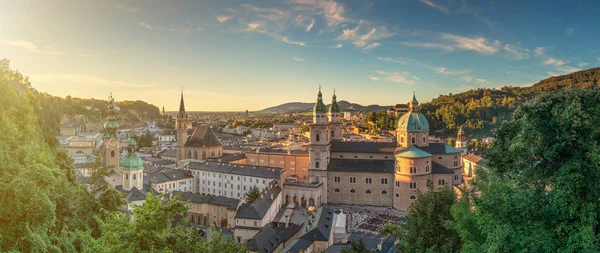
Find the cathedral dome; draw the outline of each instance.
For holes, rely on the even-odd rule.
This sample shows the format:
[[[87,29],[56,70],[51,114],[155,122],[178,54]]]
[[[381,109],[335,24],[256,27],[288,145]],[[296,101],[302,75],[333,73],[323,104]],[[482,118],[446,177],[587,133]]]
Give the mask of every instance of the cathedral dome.
[[[143,162],[139,155],[135,152],[136,142],[133,138],[130,138],[129,143],[129,151],[126,157],[124,157],[121,161],[121,162],[120,166],[122,170],[142,170],[144,169]]]
[[[398,121],[397,130],[402,131],[429,131],[429,124],[427,118],[423,114],[419,112],[419,103],[416,98],[413,92],[413,97],[411,102],[409,102],[409,112],[403,115]]]

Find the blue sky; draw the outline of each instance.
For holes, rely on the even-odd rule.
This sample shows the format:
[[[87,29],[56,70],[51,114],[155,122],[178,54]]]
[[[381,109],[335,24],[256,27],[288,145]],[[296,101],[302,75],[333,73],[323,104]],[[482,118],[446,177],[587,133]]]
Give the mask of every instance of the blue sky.
[[[322,0],[255,1],[0,1],[0,58],[8,58],[13,68],[29,75],[34,88],[60,96],[106,98],[111,91],[118,101],[140,99],[170,110],[177,110],[180,88],[184,86],[187,109],[205,111],[256,110],[286,102],[315,100],[318,85],[322,86],[327,102],[335,89],[339,99],[357,103],[389,105],[408,101],[414,89],[420,101],[428,101],[441,94],[456,93],[475,88],[530,85],[544,78],[598,66],[600,62],[598,17],[600,13],[600,3],[593,1],[504,1],[446,0],[344,1]]]

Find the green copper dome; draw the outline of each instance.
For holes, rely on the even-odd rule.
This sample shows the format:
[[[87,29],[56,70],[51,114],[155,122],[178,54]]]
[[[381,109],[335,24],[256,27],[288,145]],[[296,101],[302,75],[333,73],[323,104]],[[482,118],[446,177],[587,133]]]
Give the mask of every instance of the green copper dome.
[[[339,105],[337,103],[337,98],[334,90],[334,96],[333,94],[332,102],[329,108],[329,112],[332,113],[340,113],[341,111]]]
[[[398,122],[397,130],[412,131],[429,131],[429,126],[428,121],[425,116],[421,113],[417,112],[408,112],[401,117]]]
[[[109,114],[104,125],[105,133],[104,132],[104,137],[105,139],[118,138],[116,134],[119,126],[117,121],[117,117],[115,116],[114,105],[114,99],[112,96],[112,92],[109,98],[108,113]]]
[[[313,109],[313,113],[326,113],[327,111],[327,109],[324,103],[323,102],[321,90],[320,86],[319,89],[319,90],[317,102],[314,107]]]
[[[122,159],[121,162],[120,166],[122,170],[143,170],[143,161],[135,151],[136,145],[137,145],[136,141],[132,138],[130,138],[129,143],[128,152],[127,156]]]
[[[420,149],[415,146],[411,146],[411,147],[400,151],[393,155],[397,157],[410,158],[424,158],[433,156],[429,153]]]

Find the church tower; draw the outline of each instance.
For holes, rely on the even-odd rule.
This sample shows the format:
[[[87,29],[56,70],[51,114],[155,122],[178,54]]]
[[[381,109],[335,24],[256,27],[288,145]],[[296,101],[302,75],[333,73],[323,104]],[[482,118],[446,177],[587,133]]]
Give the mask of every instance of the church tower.
[[[310,133],[309,154],[310,158],[309,173],[309,178],[310,182],[319,182],[323,183],[323,187],[321,190],[321,201],[326,204],[327,198],[327,167],[329,163],[330,155],[330,131],[327,116],[327,109],[322,98],[321,88],[319,87],[317,102],[313,109],[313,122],[310,126]],[[322,203],[318,203],[320,206]]]
[[[104,125],[105,132],[103,138],[103,144],[102,155],[104,159],[104,166],[110,169],[117,172],[119,167],[120,161],[120,141],[117,135],[118,126],[117,118],[115,114],[115,103],[111,93],[108,99],[109,100],[108,111],[108,116]]]
[[[120,171],[121,171],[122,183],[123,190],[129,191],[135,187],[139,190],[141,190],[143,186],[143,170],[144,168],[142,160],[136,152],[136,141],[130,137],[127,156],[125,156],[121,162]]]
[[[398,146],[403,147],[409,147],[413,146],[424,147],[429,146],[429,142],[428,138],[429,134],[429,126],[428,121],[424,115],[419,111],[419,103],[416,98],[416,97],[413,91],[413,96],[411,101],[409,103],[409,111],[405,114],[399,119],[396,131],[396,138]]]
[[[188,132],[187,134],[189,124],[186,112],[185,113],[185,108],[183,94],[183,88],[181,94],[180,105],[179,110],[176,121],[176,125],[177,139],[176,145],[177,153],[177,161],[181,160],[185,158],[185,144],[188,137]]]
[[[335,90],[332,98],[332,102],[329,108],[328,112],[328,116],[330,128],[330,136],[331,140],[341,140],[342,136],[341,121],[341,111],[339,105],[337,104],[337,100]]]
[[[457,138],[455,144],[455,148],[461,151],[461,155],[463,156],[467,154],[467,150],[466,139],[464,136],[462,125],[459,127]]]

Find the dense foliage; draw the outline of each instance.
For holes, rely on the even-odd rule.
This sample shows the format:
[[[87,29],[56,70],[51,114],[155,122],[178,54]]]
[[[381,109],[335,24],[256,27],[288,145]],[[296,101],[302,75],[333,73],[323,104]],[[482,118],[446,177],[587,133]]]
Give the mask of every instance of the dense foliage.
[[[363,122],[365,127],[373,131],[386,130],[391,130],[396,129],[397,120],[395,116],[389,116],[385,110],[381,110],[376,112],[371,112],[366,115]],[[399,117],[401,116],[403,115],[399,115]]]
[[[53,108],[44,106],[41,100],[46,95],[35,92],[26,78],[18,72],[10,70],[8,60],[1,60],[0,65],[0,133],[0,185],[0,251],[41,252],[137,252],[143,251],[166,252],[217,252],[222,253],[244,252],[245,250],[231,240],[226,241],[217,233],[212,236],[213,240],[209,242],[202,239],[197,230],[184,226],[172,226],[171,221],[175,214],[185,213],[186,209],[185,204],[177,199],[163,199],[159,196],[151,196],[145,204],[134,208],[134,219],[119,210],[123,207],[124,201],[120,192],[105,186],[99,181],[106,172],[99,169],[99,159],[93,162],[92,168],[98,168],[92,175],[92,191],[75,181],[73,162],[64,151],[51,149],[52,142],[45,138],[47,123],[46,115],[54,115]]]
[[[136,140],[137,146],[139,148],[147,147],[151,147],[153,146],[152,141],[153,143],[153,138],[151,133],[148,131],[145,132],[145,133],[139,136],[135,135],[131,136]]]
[[[257,199],[260,197],[261,193],[257,187],[255,186],[256,187],[252,187],[249,191],[245,193],[245,196],[246,202],[251,204],[252,203]]]
[[[478,171],[475,186],[481,190],[481,197],[470,196],[460,201],[453,209],[456,228],[464,243],[463,252],[600,252],[599,240],[600,220],[600,203],[597,198],[600,194],[600,131],[600,89],[574,89],[540,96],[516,110],[511,120],[499,128],[494,146],[489,152],[489,171],[482,170]]]
[[[417,198],[410,207],[406,219],[406,223],[401,225],[393,223],[389,223],[384,226],[383,233],[394,236],[401,241],[395,246],[402,252],[414,253],[423,252],[438,252],[442,253],[451,252],[458,252],[460,248],[460,239],[455,231],[445,224],[453,218],[450,212],[450,207],[454,204],[455,200],[454,192],[446,188],[434,189],[431,180],[428,180],[426,192],[417,191]]]
[[[600,67],[561,76],[547,78],[529,87],[504,87],[500,89],[491,89],[487,88],[483,89],[471,90],[457,94],[441,95],[430,102],[421,104],[420,110],[427,116],[432,130],[447,130],[437,135],[455,136],[458,126],[463,125],[467,134],[484,135],[489,135],[490,131],[498,126],[502,122],[509,119],[511,114],[520,105],[526,101],[548,91],[563,90],[570,87],[578,87],[585,88],[598,87],[598,81],[600,78]]]

